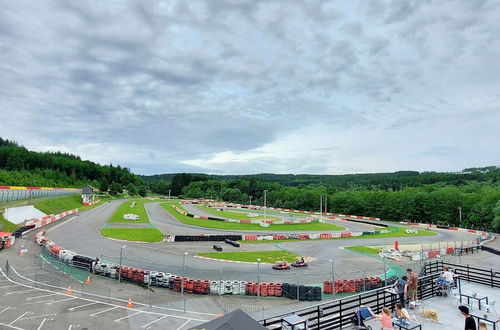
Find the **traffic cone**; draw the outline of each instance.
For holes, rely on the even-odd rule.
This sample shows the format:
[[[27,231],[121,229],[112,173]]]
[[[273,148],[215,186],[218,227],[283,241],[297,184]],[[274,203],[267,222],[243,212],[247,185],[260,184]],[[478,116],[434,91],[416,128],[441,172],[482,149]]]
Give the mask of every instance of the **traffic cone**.
[[[127,307],[130,307],[128,308],[133,307],[133,304],[131,298],[128,299]]]
[[[72,294],[72,292],[71,285],[69,285],[66,291],[66,294]]]
[[[84,282],[87,284],[91,284],[91,281],[90,276],[88,276],[86,281]]]
[[[19,251],[19,256],[24,256],[23,250],[21,248]]]

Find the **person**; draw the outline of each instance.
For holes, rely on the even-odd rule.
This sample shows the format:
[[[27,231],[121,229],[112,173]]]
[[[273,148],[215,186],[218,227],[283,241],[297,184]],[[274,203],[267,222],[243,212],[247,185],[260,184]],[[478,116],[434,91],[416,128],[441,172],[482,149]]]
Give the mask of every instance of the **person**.
[[[407,269],[408,279],[407,298],[411,301],[416,301],[417,299],[417,293],[418,275],[412,271],[413,270],[409,268]]]
[[[404,308],[405,304],[405,297],[407,293],[408,276],[403,276],[402,278],[397,280],[394,284],[393,287],[397,288],[398,293],[400,301],[400,303]]]
[[[408,312],[400,303],[396,303],[395,306],[396,317],[398,321],[400,324],[404,324],[404,322],[410,322],[410,316]]]
[[[481,321],[478,324],[478,329],[481,330],[487,330],[487,327],[485,322]]]
[[[394,330],[394,328],[392,322],[391,313],[389,309],[385,307],[384,307],[381,314],[374,314],[369,308],[370,313],[375,317],[381,322],[381,330]]]
[[[476,328],[476,324],[474,319],[469,313],[469,308],[466,306],[461,305],[458,308],[463,316],[465,317],[465,330],[477,330]]]
[[[447,284],[452,285],[454,282],[453,274],[449,269],[448,267],[444,267],[444,271],[438,279],[436,279],[436,282],[439,284]]]
[[[304,263],[305,261],[303,256],[302,255],[300,262],[300,263]]]

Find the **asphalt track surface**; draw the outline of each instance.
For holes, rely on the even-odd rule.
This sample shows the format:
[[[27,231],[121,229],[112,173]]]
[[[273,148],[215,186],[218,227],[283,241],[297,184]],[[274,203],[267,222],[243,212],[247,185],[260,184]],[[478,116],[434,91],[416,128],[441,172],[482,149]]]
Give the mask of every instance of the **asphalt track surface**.
[[[98,232],[124,200],[115,200],[99,206],[93,209],[69,218],[49,228],[46,236],[54,241],[58,245],[84,255],[119,263],[120,246],[127,245],[123,250],[123,265],[144,268],[197,278],[216,280],[220,278],[253,281],[257,281],[257,265],[249,263],[238,263],[204,259],[193,256],[199,252],[212,252],[213,242],[142,243],[126,242],[102,237]],[[223,246],[224,251],[259,251],[285,249],[300,255],[313,258],[309,267],[296,269],[289,271],[274,271],[269,264],[260,264],[260,281],[295,282],[298,276],[305,283],[320,283],[331,274],[332,264],[329,260],[333,259],[333,266],[336,274],[368,271],[382,268],[381,262],[341,249],[341,247],[355,245],[368,245],[393,244],[396,238],[401,244],[406,243],[471,240],[472,235],[465,233],[442,230],[436,236],[422,236],[352,240],[330,240],[256,244],[242,244],[241,248],[235,248],[223,243],[216,243]],[[165,234],[191,234],[244,233],[239,232],[189,226],[179,222],[157,203],[153,202],[145,205],[151,223]],[[355,229],[351,223],[341,222],[350,230]],[[269,232],[277,233],[278,224]],[[186,267],[183,266],[184,259]]]

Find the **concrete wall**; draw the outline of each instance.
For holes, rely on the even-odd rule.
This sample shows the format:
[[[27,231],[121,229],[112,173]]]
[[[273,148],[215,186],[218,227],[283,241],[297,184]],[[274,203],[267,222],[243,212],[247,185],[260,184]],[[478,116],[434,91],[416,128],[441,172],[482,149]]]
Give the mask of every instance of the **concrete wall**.
[[[26,220],[37,218],[40,218],[46,215],[46,214],[37,209],[32,205],[27,206],[15,207],[10,208],[6,208],[4,214],[3,213],[4,218],[13,223],[18,224],[22,223]]]

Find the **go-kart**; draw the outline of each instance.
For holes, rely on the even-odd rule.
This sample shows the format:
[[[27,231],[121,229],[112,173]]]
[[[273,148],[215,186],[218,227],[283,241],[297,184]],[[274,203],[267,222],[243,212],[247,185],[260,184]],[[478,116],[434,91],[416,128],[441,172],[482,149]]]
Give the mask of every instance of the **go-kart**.
[[[273,269],[278,270],[290,269],[290,266],[286,263],[288,262],[279,262],[275,264],[272,267]]]
[[[304,261],[298,260],[294,262],[291,265],[291,266],[296,267],[308,267],[308,263]]]

